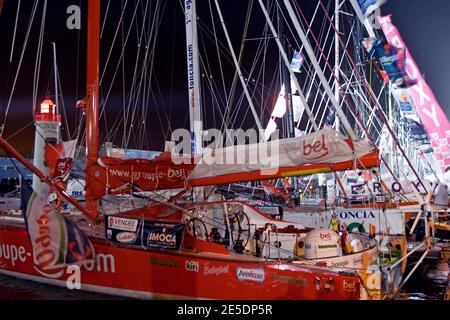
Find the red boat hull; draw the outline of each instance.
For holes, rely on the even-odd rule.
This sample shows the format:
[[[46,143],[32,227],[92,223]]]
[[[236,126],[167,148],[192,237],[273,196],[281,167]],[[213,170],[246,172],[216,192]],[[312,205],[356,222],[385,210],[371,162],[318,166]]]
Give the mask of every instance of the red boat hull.
[[[245,262],[234,260],[227,255],[211,254],[206,257],[196,253],[188,254],[176,252],[150,251],[115,246],[103,240],[93,240],[96,251],[96,263],[87,268],[83,266],[80,270],[81,286],[84,290],[141,298],[160,299],[173,299],[177,298],[192,299],[224,299],[235,300],[312,299],[316,300],[359,299],[361,287],[358,277],[345,275],[319,268],[305,267],[289,264],[271,264],[264,262]],[[44,275],[33,263],[31,245],[25,229],[1,226],[0,231],[0,273],[55,285],[66,286],[67,280],[72,274],[71,269],[61,269]]]

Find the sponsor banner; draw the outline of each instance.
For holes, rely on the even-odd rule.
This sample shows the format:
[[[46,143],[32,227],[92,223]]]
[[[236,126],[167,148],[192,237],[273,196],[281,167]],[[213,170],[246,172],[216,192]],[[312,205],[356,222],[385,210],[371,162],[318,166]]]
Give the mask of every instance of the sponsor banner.
[[[382,29],[389,43],[393,46],[404,49],[406,53],[406,68],[407,72],[411,78],[417,81],[416,85],[407,89],[416,107],[421,120],[430,139],[438,161],[439,166],[443,174],[445,174],[445,169],[450,166],[450,124],[447,116],[436,99],[431,89],[422,77],[422,74],[406,46],[397,28],[392,24],[391,15],[378,18]]]
[[[416,113],[416,109],[414,104],[410,95],[406,89],[396,88],[392,87],[392,91],[394,98],[396,101],[400,108],[401,114],[404,116],[414,116]]]
[[[185,225],[183,224],[167,222],[144,221],[143,232],[143,240],[148,248],[155,249],[160,249],[177,250],[181,247],[182,236]]]
[[[300,69],[304,61],[304,56],[299,52],[295,51],[291,62],[291,67],[294,72],[299,73],[301,72]]]
[[[80,230],[68,219],[63,216],[50,204],[35,193],[33,193],[29,200],[25,217],[28,234],[32,244],[34,263],[36,270],[43,275],[47,277],[53,277],[57,273],[68,265],[77,264],[89,263],[93,262],[94,256],[94,248],[91,242],[85,234]]]
[[[348,231],[365,232],[372,233],[379,232],[391,234],[400,234],[404,233],[404,213],[402,210],[394,209],[387,209],[384,211],[380,209],[359,209],[337,208],[336,213],[341,223],[346,225]]]
[[[416,84],[417,82],[409,77],[406,71],[406,54],[404,48],[398,48],[384,41],[371,38],[367,38],[363,40],[363,45],[367,51],[369,56],[371,56],[375,53],[377,54],[380,62],[394,88],[407,88]]]
[[[122,218],[120,217],[114,216],[110,216],[106,218],[108,223],[108,228],[118,230],[120,230],[132,232],[136,232],[138,226],[139,220],[135,219]]]
[[[170,154],[163,154],[153,160],[139,159],[129,159],[125,160],[106,157],[100,159],[98,164],[90,166],[87,170],[87,176],[94,177],[87,186],[90,193],[95,199],[99,199],[112,190],[118,188],[123,188],[124,185],[129,184],[137,185],[142,191],[151,191],[165,189],[176,189],[185,187],[187,184],[187,178],[195,166],[194,161],[190,157],[185,160],[189,164],[176,164],[172,162]],[[106,180],[108,188],[104,188]],[[121,189],[122,193],[127,191]]]
[[[125,218],[118,216],[110,216],[106,218],[107,222],[106,235],[107,239],[116,243],[132,245],[136,247],[146,247],[151,249],[166,250],[178,250],[180,247],[182,239],[182,235],[185,225],[177,223],[161,221],[153,221]]]
[[[237,278],[242,281],[247,281],[264,282],[265,278],[265,274],[264,269],[252,269],[240,268],[238,267],[236,273],[237,271]]]

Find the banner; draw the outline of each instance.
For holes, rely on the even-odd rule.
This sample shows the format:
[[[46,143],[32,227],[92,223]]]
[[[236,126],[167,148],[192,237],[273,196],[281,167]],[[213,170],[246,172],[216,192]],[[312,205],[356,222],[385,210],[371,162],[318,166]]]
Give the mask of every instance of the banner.
[[[292,70],[296,73],[300,73],[301,72],[300,69],[303,64],[304,60],[304,59],[303,55],[299,52],[295,51],[291,62],[291,66]]]
[[[33,249],[33,257],[36,270],[47,277],[52,277],[61,272],[62,268],[75,264],[94,263],[94,248],[91,242],[85,234],[80,230],[68,219],[59,213],[52,204],[35,193],[30,196],[25,217],[28,233]]]
[[[156,221],[146,220],[122,215],[106,216],[106,235],[109,240],[116,243],[139,248],[146,248],[160,250],[180,250],[185,224],[168,221]]]
[[[55,145],[46,144],[45,149],[45,157],[46,165],[49,169],[49,173],[52,179],[60,179],[65,182],[68,180],[70,172],[73,166],[73,161],[75,154],[77,140],[73,140],[71,141],[65,142]]]
[[[367,38],[363,40],[363,45],[367,51],[369,56],[371,56],[376,53],[383,68],[386,72],[394,88],[408,88],[418,83],[409,77],[406,71],[406,59],[405,50],[401,48],[398,48],[390,44],[383,41],[371,38]]]
[[[394,87],[390,88],[392,89],[393,96],[399,106],[402,116],[407,117],[414,117],[417,113],[417,111],[413,101],[412,100],[411,96],[408,91],[409,90],[398,88],[393,88]]]
[[[447,116],[439,104],[430,88],[423,78],[417,65],[408,50],[397,28],[392,23],[390,15],[378,18],[382,29],[389,43],[394,46],[405,50],[406,56],[406,69],[409,77],[417,81],[417,85],[411,87],[407,89],[416,107],[421,120],[430,139],[438,161],[439,167],[444,175],[446,169],[450,168],[450,124]]]
[[[388,0],[351,0],[351,3],[354,9],[362,23],[377,9]]]

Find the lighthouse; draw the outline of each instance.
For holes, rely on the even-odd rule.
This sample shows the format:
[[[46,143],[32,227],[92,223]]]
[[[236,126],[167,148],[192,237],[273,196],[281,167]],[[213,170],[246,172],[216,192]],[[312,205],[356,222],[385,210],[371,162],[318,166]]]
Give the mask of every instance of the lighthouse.
[[[36,129],[35,132],[34,155],[34,165],[42,171],[47,176],[49,172],[45,162],[45,144],[57,145],[60,141],[61,115],[57,114],[57,110],[56,106],[50,98],[51,97],[47,97],[40,105],[40,109],[35,113],[34,117]],[[34,175],[33,178],[33,190],[39,195],[44,196],[48,195],[48,186],[40,181],[38,177]]]

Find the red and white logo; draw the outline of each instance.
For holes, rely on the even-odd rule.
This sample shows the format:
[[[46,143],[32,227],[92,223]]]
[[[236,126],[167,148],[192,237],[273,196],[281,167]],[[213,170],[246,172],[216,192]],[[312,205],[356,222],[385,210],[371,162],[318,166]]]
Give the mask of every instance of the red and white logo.
[[[354,292],[356,291],[356,285],[355,281],[347,282],[349,281],[344,280],[343,283],[343,288],[345,291]]]
[[[136,239],[136,234],[131,232],[122,232],[116,235],[116,239],[118,242],[125,243],[133,243]]]
[[[331,234],[329,233],[320,233],[320,239],[326,241],[331,241]]]
[[[108,227],[111,228],[125,231],[129,231],[134,232],[137,230],[138,220],[121,218],[117,217],[111,217],[109,218],[108,219]]]
[[[302,142],[303,146],[303,155],[305,160],[316,160],[328,155],[329,151],[328,147],[326,146],[325,135],[326,134],[322,134],[321,139],[316,141],[315,142],[310,144],[305,141]]]

